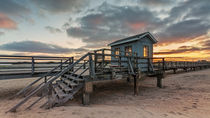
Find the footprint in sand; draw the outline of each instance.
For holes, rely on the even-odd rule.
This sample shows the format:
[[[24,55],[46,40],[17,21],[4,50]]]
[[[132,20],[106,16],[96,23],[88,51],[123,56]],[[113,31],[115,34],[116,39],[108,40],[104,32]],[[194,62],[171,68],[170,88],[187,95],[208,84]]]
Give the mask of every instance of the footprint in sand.
[[[183,111],[187,111],[191,109],[192,108],[186,107],[182,107],[184,108]]]
[[[168,112],[174,115],[175,115],[177,114],[173,111]]]
[[[167,114],[163,114],[164,118],[165,117],[169,116]]]

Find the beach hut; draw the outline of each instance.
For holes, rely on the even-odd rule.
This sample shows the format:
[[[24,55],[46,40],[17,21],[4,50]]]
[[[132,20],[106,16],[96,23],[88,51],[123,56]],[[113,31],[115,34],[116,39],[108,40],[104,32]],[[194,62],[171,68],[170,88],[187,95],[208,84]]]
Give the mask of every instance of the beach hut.
[[[113,54],[120,55],[118,54],[125,55],[135,55],[139,57],[146,58],[152,58],[153,56],[153,44],[157,43],[157,40],[153,37],[151,33],[147,32],[133,36],[129,37],[115,41],[107,45],[110,46],[111,46],[111,50],[113,50],[112,54]],[[148,64],[138,64],[138,66],[141,70],[142,71],[146,71],[148,68]],[[138,63],[145,63],[149,60],[143,59],[141,61],[140,59]],[[113,57],[112,60],[117,60],[118,57]]]

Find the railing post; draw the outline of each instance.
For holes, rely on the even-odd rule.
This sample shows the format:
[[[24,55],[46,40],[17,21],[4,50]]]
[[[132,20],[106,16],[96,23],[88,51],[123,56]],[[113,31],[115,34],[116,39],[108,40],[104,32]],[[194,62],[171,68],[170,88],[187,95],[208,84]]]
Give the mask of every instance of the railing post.
[[[60,64],[61,65],[60,68],[61,71],[63,67],[62,58]]]
[[[33,56],[32,59],[31,70],[32,76],[34,74],[35,68],[35,61]]]
[[[162,68],[164,72],[165,70],[165,58],[162,58],[162,63],[163,67]]]
[[[98,71],[96,70],[97,64],[97,59],[98,55],[97,57],[97,51],[94,51],[94,65],[95,69],[94,67],[95,71]]]
[[[83,69],[87,68],[86,67],[86,63],[85,65],[86,61],[84,59]]]
[[[52,92],[53,86],[52,88],[52,83],[50,81],[48,88],[48,108],[52,108],[53,107],[53,103],[51,102],[53,102],[52,99]]]
[[[138,69],[138,54],[136,52],[135,63],[135,68]]]
[[[103,69],[101,70],[104,70],[104,62],[105,60],[104,49],[102,51],[102,67]]]
[[[95,70],[92,58],[92,56],[93,55],[89,54],[89,74],[91,77],[91,79],[95,79]]]
[[[150,71],[150,61],[149,63],[150,59],[148,57],[147,59],[147,63],[148,69],[147,67],[148,71],[149,73]]]

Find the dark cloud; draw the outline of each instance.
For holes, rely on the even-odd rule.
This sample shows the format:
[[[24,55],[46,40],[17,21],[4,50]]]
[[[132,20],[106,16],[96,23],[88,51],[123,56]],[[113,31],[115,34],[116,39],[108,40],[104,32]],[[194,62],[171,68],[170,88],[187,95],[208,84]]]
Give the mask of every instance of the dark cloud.
[[[172,8],[170,12],[168,17],[164,19],[165,27],[162,27],[162,30],[159,31],[158,34],[160,42],[174,42],[182,40],[184,40],[188,41],[194,38],[202,35],[206,35],[208,31],[210,28],[210,21],[209,23],[210,17],[210,9],[209,0],[200,0],[202,1],[196,0],[186,0],[188,1],[181,2],[175,7]]]
[[[17,27],[17,25],[15,21],[14,21],[4,14],[0,13],[0,29],[16,29]]]
[[[205,47],[209,47],[210,49],[210,40],[205,40],[207,41],[201,41],[200,44],[201,46],[205,48]]]
[[[57,28],[50,26],[46,26],[45,29],[49,31],[49,32],[54,34],[55,33],[61,33],[62,31],[58,28]]]
[[[203,18],[201,19],[206,20],[206,18],[209,18],[210,10],[209,0],[188,0],[184,2],[182,2],[171,10],[170,12],[170,16],[166,20],[173,21],[181,20],[180,17],[185,18],[183,19],[192,18]]]
[[[104,3],[96,8],[87,11],[87,15],[84,16],[77,19],[77,20],[80,25],[79,27],[71,27],[66,30],[68,35],[72,37],[81,38],[84,42],[88,43],[88,47],[95,46],[96,44],[100,44],[104,46],[111,41],[131,35],[152,29],[161,25],[161,21],[157,18],[156,18],[154,14],[146,9],[143,9],[139,7],[127,6],[117,6],[109,4],[105,2]]]
[[[72,12],[77,11],[84,8],[88,4],[87,0],[33,0],[31,1],[37,5],[37,7],[38,7],[44,10],[55,13],[66,12]]]
[[[169,16],[164,19],[160,19],[157,14],[157,12],[152,12],[147,8],[142,8],[138,6],[119,6],[110,4],[105,2],[101,5],[96,8],[88,10],[85,15],[77,19],[76,20],[79,25],[76,27],[71,26],[71,22],[66,22],[65,26],[68,35],[72,37],[80,38],[86,43],[88,48],[95,47],[96,44],[99,44],[101,46],[105,46],[106,44],[118,39],[122,38],[147,31],[149,31],[154,34],[160,43],[166,43],[186,41],[192,40],[192,39],[206,34],[210,28],[210,23],[209,6],[207,0],[200,1],[194,0],[189,0],[187,1],[177,2],[177,5],[170,10]],[[144,4],[148,4],[153,5],[157,4],[162,5],[168,5],[176,2],[169,0],[137,0]]]
[[[188,53],[197,52],[202,51],[206,51],[208,53],[210,50],[210,40],[206,40],[208,41],[203,41],[198,43],[198,45],[201,45],[201,47],[189,46],[180,46],[179,48],[171,50],[165,51],[156,52],[153,54],[158,55],[164,55],[173,54]]]
[[[5,33],[0,31],[0,36],[5,34]]]
[[[56,45],[43,43],[42,42],[34,41],[22,41],[20,42],[13,42],[1,45],[0,44],[0,49],[3,50],[11,51],[22,52],[28,52],[45,53],[51,53],[60,54],[67,53],[78,52],[82,52],[87,51],[86,49],[82,48],[72,49],[74,48],[64,48]]]
[[[176,49],[162,52],[156,52],[153,54],[158,55],[165,55],[172,54],[185,53],[190,52],[201,51],[202,49],[197,47],[189,46],[182,46]]]
[[[208,30],[210,27],[210,25],[205,23],[203,20],[197,19],[191,19],[189,20],[184,20],[177,23],[173,24],[169,26],[163,31],[158,34],[161,41],[164,42],[179,41],[188,39],[192,39],[199,36],[206,34],[207,34]]]
[[[145,4],[154,6],[159,5],[163,6],[172,4],[173,2],[174,4],[174,0],[137,0],[141,3],[144,3]]]
[[[26,8],[24,4],[23,6],[24,1],[20,1],[22,2],[21,4],[19,3],[15,0],[0,0],[0,12],[6,14],[14,16],[26,16],[24,15],[29,14],[30,10],[31,9]]]

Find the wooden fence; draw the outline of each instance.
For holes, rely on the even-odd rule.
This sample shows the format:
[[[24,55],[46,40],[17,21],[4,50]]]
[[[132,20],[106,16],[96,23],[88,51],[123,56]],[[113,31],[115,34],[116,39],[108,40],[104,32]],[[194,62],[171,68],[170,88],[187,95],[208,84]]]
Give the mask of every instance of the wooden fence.
[[[61,66],[55,71],[59,71],[61,70],[69,64],[73,63],[74,59],[73,57],[58,57],[40,56],[20,56],[0,55],[0,79],[4,78],[5,76],[18,75],[30,75],[43,74],[51,70],[55,67],[61,64]],[[66,63],[62,64],[64,61],[69,60],[68,63]]]

